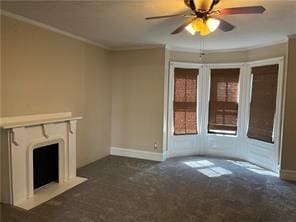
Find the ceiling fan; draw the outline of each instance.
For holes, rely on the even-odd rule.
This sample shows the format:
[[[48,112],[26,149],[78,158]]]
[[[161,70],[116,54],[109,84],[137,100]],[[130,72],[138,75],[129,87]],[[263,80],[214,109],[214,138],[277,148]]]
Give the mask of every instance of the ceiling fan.
[[[167,15],[150,17],[145,18],[148,19],[146,20],[174,17],[180,16],[186,18],[183,24],[179,26],[179,27],[175,30],[170,34],[177,34],[181,32],[185,29],[193,35],[198,32],[201,36],[205,36],[213,32],[218,28],[225,32],[231,31],[236,27],[228,22],[222,19],[222,17],[227,15],[242,14],[262,14],[266,9],[262,6],[256,6],[240,7],[220,9],[213,9],[221,0],[213,0],[209,8],[207,8],[204,3],[201,7],[203,7],[198,9],[197,10],[194,0],[184,0],[185,5],[191,9],[188,13],[183,13]]]

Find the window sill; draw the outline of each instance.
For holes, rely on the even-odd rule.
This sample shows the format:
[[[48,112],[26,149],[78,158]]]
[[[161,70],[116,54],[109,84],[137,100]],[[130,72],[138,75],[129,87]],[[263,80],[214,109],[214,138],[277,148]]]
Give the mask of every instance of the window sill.
[[[254,145],[264,146],[267,147],[265,146],[271,147],[275,147],[275,143],[273,142],[274,143],[264,141],[251,138],[247,137],[246,138],[248,143]]]
[[[174,134],[173,132],[173,136],[187,136],[200,135],[198,133],[194,133],[180,134]]]
[[[237,136],[237,132],[232,130],[214,130],[212,129],[208,131],[208,134],[222,135],[231,136]]]
[[[207,136],[212,137],[210,136],[215,137],[223,137],[234,138],[238,138],[238,135],[237,134],[233,134],[219,133],[213,133],[209,132],[208,131]]]

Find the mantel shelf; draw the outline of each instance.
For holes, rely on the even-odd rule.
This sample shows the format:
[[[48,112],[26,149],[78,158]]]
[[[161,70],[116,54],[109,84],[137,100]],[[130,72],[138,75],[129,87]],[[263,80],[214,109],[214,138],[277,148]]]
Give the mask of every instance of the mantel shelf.
[[[47,115],[45,116],[47,117],[43,116],[45,118],[30,119],[29,117],[27,120],[24,118],[13,121],[4,122],[1,124],[0,122],[0,127],[4,129],[9,129],[23,127],[29,127],[33,126],[46,124],[53,123],[65,122],[67,121],[78,120],[82,119],[82,117],[64,116],[53,116],[51,117]],[[42,117],[42,116],[43,115],[39,116]]]

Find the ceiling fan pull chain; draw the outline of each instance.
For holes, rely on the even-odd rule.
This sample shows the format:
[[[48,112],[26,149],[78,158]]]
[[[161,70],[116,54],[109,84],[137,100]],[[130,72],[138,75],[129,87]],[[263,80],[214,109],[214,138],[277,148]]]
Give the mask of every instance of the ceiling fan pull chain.
[[[204,52],[205,46],[205,37],[201,36],[200,47],[200,59],[201,63],[205,54]]]

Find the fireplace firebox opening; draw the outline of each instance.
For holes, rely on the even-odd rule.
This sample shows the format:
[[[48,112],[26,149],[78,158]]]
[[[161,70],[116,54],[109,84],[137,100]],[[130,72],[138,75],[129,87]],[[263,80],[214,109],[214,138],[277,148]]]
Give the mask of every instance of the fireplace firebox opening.
[[[59,182],[59,144],[58,143],[36,148],[33,151],[33,171],[34,189],[36,189],[46,185],[52,182]]]

